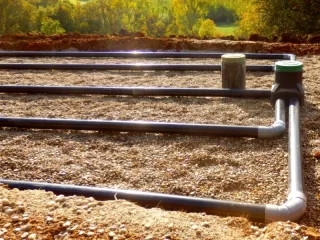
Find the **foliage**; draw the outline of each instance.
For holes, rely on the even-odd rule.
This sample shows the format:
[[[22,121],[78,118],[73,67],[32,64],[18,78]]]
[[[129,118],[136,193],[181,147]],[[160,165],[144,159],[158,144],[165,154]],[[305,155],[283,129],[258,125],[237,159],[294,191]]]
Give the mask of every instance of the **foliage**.
[[[60,25],[59,21],[58,20],[54,20],[50,18],[46,17],[45,19],[44,17],[41,28],[41,33],[46,34],[44,35],[56,34],[60,34],[65,33],[65,29],[63,29]]]
[[[211,6],[208,13],[207,18],[212,19],[214,22],[219,23],[233,23],[237,21],[238,21],[238,17],[235,11],[235,9],[229,8],[224,7],[226,6],[220,5],[214,5],[216,6]]]
[[[237,23],[240,27],[238,34],[242,36],[248,36],[253,33],[268,36],[279,35],[283,33],[311,33],[320,32],[320,0],[314,0],[209,0],[13,0],[0,0],[0,34],[6,33],[41,32],[46,34],[68,32],[111,34],[117,33],[122,29],[131,32],[141,32],[148,36],[191,35],[205,37],[217,35],[217,29],[214,24],[227,24],[231,25]]]
[[[209,38],[214,37],[217,33],[217,29],[215,23],[210,19],[206,19],[206,20],[202,22],[201,26],[200,26],[198,35],[202,38]]]
[[[267,36],[280,35],[284,33],[299,34],[306,34],[320,32],[320,0],[290,0],[292,1],[284,0],[251,0],[245,12],[241,15],[240,27],[243,34],[247,35],[250,33],[258,33]]]
[[[34,30],[35,26],[35,21],[36,21],[35,17],[37,9],[34,6],[23,0],[17,0],[13,1],[9,0],[0,0],[0,33],[11,33],[30,32]]]

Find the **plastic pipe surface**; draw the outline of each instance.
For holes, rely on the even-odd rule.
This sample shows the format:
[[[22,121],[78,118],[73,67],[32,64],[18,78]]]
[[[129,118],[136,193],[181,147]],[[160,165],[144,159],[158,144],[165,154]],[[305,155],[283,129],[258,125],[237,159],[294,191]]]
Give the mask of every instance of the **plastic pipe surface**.
[[[250,89],[246,90],[230,89],[222,89],[200,88],[182,88],[140,87],[84,87],[62,86],[49,86],[15,85],[0,85],[0,92],[7,93],[14,93],[37,94],[90,94],[113,95],[141,96],[193,96],[222,97],[237,97],[260,98],[271,98],[271,91],[269,90]]]
[[[0,57],[101,57],[124,58],[220,58],[224,53],[200,52],[141,52],[137,51],[121,52],[60,52],[38,51],[0,51]],[[290,60],[292,54],[273,54],[253,53],[242,53],[245,54],[247,59],[279,59]]]
[[[271,138],[279,137],[283,135],[284,134],[286,129],[285,120],[285,104],[284,100],[280,99],[279,98],[276,102],[275,107],[275,119],[274,123],[270,126],[264,127],[259,127],[258,134],[258,138],[266,139]]]
[[[51,69],[60,70],[110,70],[145,71],[147,70],[152,71],[162,70],[163,71],[167,70],[168,71],[221,71],[221,65],[210,65],[208,64],[204,65],[198,64],[194,65],[188,64],[187,65],[181,64],[45,64],[23,63],[0,63],[0,69],[15,69],[22,70],[20,69],[41,70],[53,70]],[[256,72],[256,71],[263,72],[273,72],[275,66],[261,65],[254,65],[248,66],[246,68],[247,71]]]
[[[303,176],[302,163],[301,146],[300,125],[299,106],[299,102],[296,98],[289,100],[289,193],[287,202],[279,206],[270,204],[266,205],[266,222],[279,221],[294,221],[299,219],[303,215],[306,210],[307,204],[307,199],[304,193],[303,186]]]
[[[306,198],[303,192],[302,185],[302,171],[301,148],[300,132],[299,101],[296,99],[291,99],[289,103],[289,177],[290,193],[288,197],[288,201],[280,206],[271,204],[264,205],[207,199],[165,194],[152,193],[136,191],[111,189],[58,184],[30,182],[10,180],[0,180],[0,182],[6,184],[11,188],[18,188],[22,190],[27,189],[41,189],[47,191],[52,191],[57,194],[90,196],[100,200],[115,199],[124,199],[136,202],[142,205],[150,207],[159,206],[169,209],[204,212],[211,214],[218,214],[236,216],[244,216],[254,221],[263,221],[267,222],[276,221],[293,221],[299,219],[304,213],[306,209]],[[281,106],[276,112],[276,119],[284,120],[284,113],[281,113]],[[284,103],[278,100],[276,106],[280,106]]]
[[[71,195],[79,195],[89,197],[93,197],[98,200],[105,200],[124,199],[139,203],[140,205],[148,207],[161,207],[166,209],[193,212],[205,212],[209,214],[217,214],[230,216],[245,216],[254,221],[264,221],[265,215],[265,205],[259,204],[243,203],[239,202],[218,200],[205,198],[189,197],[178,195],[165,194],[128,190],[123,190],[106,188],[90,187],[72,185],[31,182],[0,179],[0,182],[7,185],[12,188],[17,188],[21,190],[30,189],[39,189],[47,191],[51,191],[56,194]]]
[[[13,127],[24,128],[47,129],[60,129],[83,130],[90,130],[120,132],[138,132],[159,133],[182,134],[208,136],[221,136],[240,137],[263,138],[279,137],[285,132],[285,124],[281,122],[281,127],[277,128],[272,125],[271,127],[259,126],[248,126],[226,125],[201,124],[179,123],[152,122],[142,121],[116,121],[94,120],[61,119],[37,118],[26,118],[0,117],[0,127]],[[281,104],[282,100],[278,100],[276,106],[276,113],[284,111]],[[282,121],[276,118],[276,122],[274,124],[278,124]]]

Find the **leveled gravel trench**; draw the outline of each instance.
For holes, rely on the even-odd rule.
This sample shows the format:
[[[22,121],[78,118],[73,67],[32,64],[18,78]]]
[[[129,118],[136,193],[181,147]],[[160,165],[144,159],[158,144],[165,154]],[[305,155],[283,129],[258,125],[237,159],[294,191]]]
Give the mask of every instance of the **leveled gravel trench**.
[[[249,202],[281,204],[286,200],[288,179],[288,142],[287,133],[280,139],[264,140],[244,138],[206,137],[161,134],[109,133],[105,132],[15,129],[4,128],[0,133],[1,170],[0,178],[73,184],[150,191],[155,192]],[[198,123],[250,125],[272,125],[274,116],[274,111],[268,99],[211,98],[175,97],[153,97],[77,96],[0,94],[1,116],[126,120],[135,120]],[[187,72],[167,71],[163,72],[117,71],[66,71],[0,70],[1,84],[38,85],[113,86],[155,86],[178,87],[220,87],[220,72]],[[305,64],[306,103],[302,111],[303,142],[307,188],[307,194],[313,207],[309,209],[303,221],[311,225],[317,224],[316,211],[319,207],[314,193],[320,189],[315,179],[319,178],[320,168],[313,155],[320,147],[318,126],[320,104],[317,69],[320,61],[320,56],[306,56],[301,59]],[[1,58],[0,62],[43,62],[58,63],[67,62],[88,63],[99,62],[108,63],[111,59],[76,59],[72,58],[10,59]],[[273,73],[247,73],[247,88],[255,88],[270,89],[274,78]],[[196,61],[192,60],[170,61],[170,63],[201,64],[219,63],[208,59]],[[248,64],[259,64],[270,65],[272,61],[259,61],[249,60]],[[132,59],[125,62],[136,62]],[[138,62],[145,62],[139,58]]]
[[[8,129],[1,133],[3,152],[8,160],[2,162],[4,169],[1,177],[5,178],[31,180],[130,189],[243,201],[258,203],[280,203],[285,200],[287,185],[287,138],[272,140],[263,140],[240,138],[209,137],[151,134],[102,133],[79,131],[24,130]],[[3,107],[2,116],[122,120],[136,120],[197,123],[250,125],[272,125],[274,112],[268,99],[194,98],[190,97],[180,98],[159,97],[155,98],[110,97],[106,96],[78,96],[10,95],[2,94],[0,98]],[[169,71],[165,72],[77,71],[1,71],[2,81],[7,84],[130,86],[206,87],[220,87],[220,72],[181,72]],[[273,73],[248,73],[247,87],[269,89],[273,80]],[[101,63],[111,62],[111,59],[48,59],[9,59],[5,62],[70,62]],[[189,59],[185,64],[203,64],[218,63],[218,59],[193,61]],[[271,61],[251,60],[247,64],[271,64]],[[153,63],[168,62],[180,63],[176,60],[148,60]],[[133,59],[125,59],[127,63],[138,61]],[[117,59],[113,62],[121,63],[124,59]],[[139,62],[147,62],[139,58]]]

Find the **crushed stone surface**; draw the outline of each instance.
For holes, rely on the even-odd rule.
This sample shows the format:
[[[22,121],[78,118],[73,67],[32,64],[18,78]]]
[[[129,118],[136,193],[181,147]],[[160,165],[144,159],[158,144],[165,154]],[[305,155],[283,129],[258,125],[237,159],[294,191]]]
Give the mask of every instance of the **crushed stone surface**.
[[[265,204],[280,204],[286,201],[288,187],[288,134],[278,139],[264,140],[245,138],[206,137],[163,134],[113,133],[89,131],[19,129],[2,128],[0,132],[0,178],[9,179],[139,190],[154,192]],[[305,64],[304,83],[306,90],[306,102],[301,112],[303,150],[306,194],[308,198],[308,210],[299,223],[275,223],[254,228],[250,222],[241,218],[226,218],[193,213],[169,212],[159,209],[146,209],[123,200],[107,201],[88,208],[88,199],[80,197],[66,197],[63,202],[55,200],[55,195],[41,191],[11,191],[0,187],[0,198],[7,198],[11,202],[22,201],[30,218],[32,231],[36,236],[24,235],[30,239],[54,235],[76,239],[110,239],[112,234],[130,239],[165,239],[165,234],[171,234],[171,239],[257,239],[270,239],[285,239],[289,236],[305,237],[317,233],[320,220],[317,213],[320,209],[319,199],[320,165],[315,155],[320,149],[320,89],[319,56],[311,55],[298,58]],[[268,99],[168,97],[144,97],[51,95],[0,94],[1,117],[34,117],[84,119],[129,120],[239,125],[272,125],[274,116],[274,111]],[[220,72],[132,71],[68,71],[0,70],[0,84],[30,85],[81,86],[140,86],[221,88]],[[111,63],[111,59],[100,59],[50,58],[28,59],[1,58],[0,62],[97,63]],[[274,79],[273,73],[247,73],[247,88],[270,89]],[[11,225],[7,227],[7,236],[22,236],[21,223],[2,211],[2,226],[11,219]],[[208,60],[175,60],[164,60],[168,63],[201,64],[213,64],[220,62]],[[248,65],[255,64],[268,65],[274,62],[248,60]],[[137,63],[133,60],[117,59],[116,63],[124,62]],[[48,224],[46,216],[54,219]],[[108,228],[113,225],[117,227],[113,231]],[[293,230],[303,224],[303,229]],[[67,231],[76,225],[76,230]],[[151,224],[146,230],[144,224]],[[22,212],[17,219],[23,218]],[[147,62],[138,58],[138,62]],[[163,62],[151,60],[155,63]],[[14,204],[13,209],[19,205]]]

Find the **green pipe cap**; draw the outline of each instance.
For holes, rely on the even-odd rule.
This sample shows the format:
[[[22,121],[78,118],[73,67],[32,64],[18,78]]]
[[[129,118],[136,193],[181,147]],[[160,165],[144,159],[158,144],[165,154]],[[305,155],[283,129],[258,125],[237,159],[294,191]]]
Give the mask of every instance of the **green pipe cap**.
[[[221,56],[221,59],[223,63],[244,63],[246,60],[246,56],[243,54],[225,54]]]
[[[279,61],[275,63],[275,71],[280,72],[302,72],[303,70],[303,63],[298,61],[292,61],[286,60],[288,61]]]

